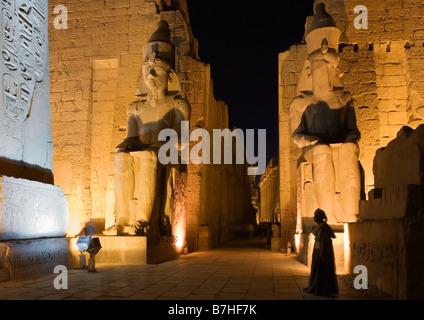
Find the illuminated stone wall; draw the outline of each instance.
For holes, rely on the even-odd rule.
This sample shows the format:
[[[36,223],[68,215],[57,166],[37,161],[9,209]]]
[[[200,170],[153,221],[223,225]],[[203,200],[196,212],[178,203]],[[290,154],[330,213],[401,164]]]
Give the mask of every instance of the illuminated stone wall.
[[[346,90],[352,94],[356,102],[357,123],[362,135],[360,145],[360,159],[364,176],[364,195],[374,187],[373,160],[377,149],[386,146],[389,141],[393,140],[401,127],[407,125],[415,129],[419,124],[424,123],[424,78],[421,71],[424,65],[423,53],[424,33],[423,13],[424,9],[421,2],[410,0],[401,1],[341,0],[319,0],[314,4],[324,3],[328,12],[332,15],[342,33],[340,41],[341,70],[344,74],[342,80]],[[294,234],[296,219],[296,163],[302,151],[294,145],[290,136],[289,117],[289,104],[296,95],[296,86],[300,71],[306,58],[306,48],[299,38],[299,44],[295,44],[290,49],[279,56],[280,91],[279,116],[280,138],[280,197],[283,223]],[[354,19],[359,15],[354,13],[354,8],[358,5],[365,5],[368,10],[368,30],[358,30],[354,28]],[[309,17],[306,23],[311,22]]]
[[[126,138],[127,122],[127,107],[135,98],[135,93],[141,72],[142,48],[156,28],[161,18],[169,22],[172,41],[176,48],[176,70],[183,90],[192,106],[191,129],[204,128],[212,135],[212,130],[228,128],[228,106],[214,98],[210,66],[199,61],[197,40],[193,37],[185,1],[161,1],[129,0],[111,1],[93,0],[84,2],[73,0],[60,1],[53,0],[48,3],[52,10],[57,5],[65,5],[69,12],[68,29],[56,30],[52,24],[56,16],[51,10],[50,16],[51,100],[54,153],[55,182],[63,188],[70,204],[70,214],[71,234],[77,234],[88,224],[92,225],[97,233],[114,222],[114,161],[115,147]],[[198,165],[189,164],[188,168],[187,185],[185,190],[187,239],[190,250],[197,250],[199,225],[208,225],[211,232],[211,242],[214,247],[228,238],[229,224],[242,223],[251,212],[250,187],[245,166],[215,165]]]

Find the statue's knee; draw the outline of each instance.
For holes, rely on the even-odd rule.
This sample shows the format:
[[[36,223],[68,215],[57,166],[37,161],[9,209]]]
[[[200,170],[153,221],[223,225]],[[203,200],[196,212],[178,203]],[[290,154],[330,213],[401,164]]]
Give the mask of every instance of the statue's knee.
[[[343,155],[351,155],[355,157],[358,157],[359,155],[359,148],[357,144],[355,143],[345,143],[341,145],[340,150]]]
[[[119,152],[115,154],[115,160],[122,161],[124,161],[132,157],[131,156],[129,153],[123,152]]]
[[[145,165],[147,164],[156,165],[158,161],[158,156],[156,152],[154,151],[149,150],[145,150],[140,153],[140,159],[141,163]]]
[[[131,154],[123,152],[120,152],[115,155],[115,166],[117,167],[121,167],[129,165],[131,165],[133,161]]]
[[[312,150],[313,150],[314,153],[325,154],[331,154],[331,147],[329,145],[323,144],[317,144],[319,145],[315,145]]]
[[[331,162],[332,160],[332,151],[330,145],[321,144],[313,147],[311,151],[312,151],[312,155],[313,163],[318,163]]]
[[[149,160],[157,160],[158,158],[157,153],[154,151],[150,151],[151,150],[147,151],[143,151],[142,154],[142,159]]]

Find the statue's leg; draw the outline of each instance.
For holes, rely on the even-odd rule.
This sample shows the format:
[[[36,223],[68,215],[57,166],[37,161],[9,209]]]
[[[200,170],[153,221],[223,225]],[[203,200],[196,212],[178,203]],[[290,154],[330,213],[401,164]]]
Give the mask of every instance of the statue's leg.
[[[156,176],[157,172],[157,165],[158,159],[155,151],[143,151],[141,152],[137,152],[137,156],[135,156],[135,176],[136,186],[135,197],[138,201],[136,216],[135,221],[150,222],[156,196],[156,186],[157,180]]]
[[[122,228],[129,224],[130,216],[130,203],[133,197],[134,189],[134,173],[133,169],[134,167],[133,160],[132,156],[128,153],[117,153],[115,157],[115,184],[114,188],[115,192],[115,214],[116,220],[115,225],[122,227]]]
[[[359,148],[357,144],[353,143],[345,143],[340,148],[340,174],[341,192],[345,214],[344,221],[349,222],[353,222],[357,221],[357,216],[359,213],[359,206],[361,187],[361,179],[359,163]]]
[[[329,145],[316,145],[306,151],[305,156],[306,160],[312,164],[314,189],[320,209],[324,210],[328,219],[328,224],[333,224],[337,223],[335,211],[335,174],[332,157],[332,151]]]

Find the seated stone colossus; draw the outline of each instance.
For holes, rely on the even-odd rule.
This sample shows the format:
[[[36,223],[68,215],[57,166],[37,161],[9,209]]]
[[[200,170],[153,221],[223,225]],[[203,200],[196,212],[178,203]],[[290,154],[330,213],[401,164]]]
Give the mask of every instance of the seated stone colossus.
[[[299,80],[298,87],[299,95],[290,104],[290,122],[292,137],[295,144],[302,149],[303,158],[312,165],[313,190],[316,196],[317,205],[326,212],[329,224],[338,224],[357,221],[361,187],[361,180],[359,162],[359,148],[357,143],[361,136],[357,126],[353,98],[349,93],[344,91],[340,76],[338,48],[340,32],[331,16],[326,12],[323,4],[319,4],[306,37],[308,57],[304,64]],[[341,202],[337,210],[336,205],[337,201]]]
[[[143,49],[143,58],[142,75],[138,90],[139,99],[128,106],[128,125],[127,138],[117,147],[115,159],[115,224],[104,231],[104,235],[117,235],[121,234],[136,235],[147,235],[151,234],[170,235],[169,216],[169,210],[165,209],[169,191],[167,185],[170,172],[169,167],[161,164],[158,158],[159,149],[165,142],[158,141],[159,133],[165,129],[173,129],[181,136],[181,121],[190,121],[190,105],[180,92],[179,80],[174,70],[175,51],[170,39],[169,24],[165,21],[160,21],[158,29],[151,37]],[[179,141],[179,151],[183,147]]]

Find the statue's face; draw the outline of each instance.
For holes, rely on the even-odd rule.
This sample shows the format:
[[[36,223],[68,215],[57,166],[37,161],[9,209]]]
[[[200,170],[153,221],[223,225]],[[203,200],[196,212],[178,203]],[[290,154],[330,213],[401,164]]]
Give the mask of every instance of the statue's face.
[[[333,50],[329,50],[325,52],[319,51],[312,53],[309,59],[311,63],[310,77],[312,77],[313,91],[319,90],[332,91],[336,84],[340,83],[339,73],[340,75],[339,62],[339,57],[337,53]]]
[[[156,59],[153,63],[151,62],[146,62],[143,66],[143,77],[147,88],[152,92],[166,92],[167,88],[169,73],[169,66],[165,63],[160,60]]]

